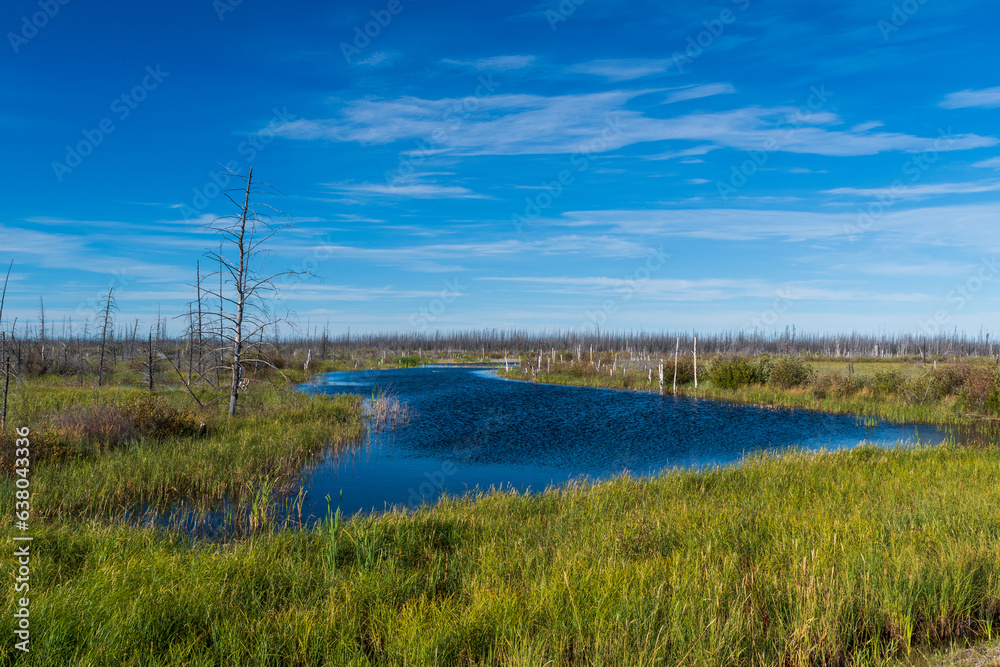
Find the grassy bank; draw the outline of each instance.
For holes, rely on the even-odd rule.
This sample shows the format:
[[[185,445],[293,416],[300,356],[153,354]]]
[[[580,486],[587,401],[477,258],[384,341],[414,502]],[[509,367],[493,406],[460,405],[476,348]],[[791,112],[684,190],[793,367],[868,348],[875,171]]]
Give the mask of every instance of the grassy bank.
[[[989,637],[1000,614],[1000,522],[994,510],[1000,500],[1000,456],[993,450],[948,447],[891,450],[863,447],[850,451],[758,457],[736,467],[705,472],[673,472],[651,480],[618,479],[592,486],[580,485],[531,496],[508,493],[444,502],[413,515],[393,513],[310,530],[264,531],[230,543],[191,542],[178,534],[63,519],[39,522],[33,530],[31,587],[33,664],[495,665],[751,665],[880,664],[905,655],[910,647],[935,645],[960,637]],[[0,633],[12,637],[13,594],[7,586]],[[10,494],[3,493],[1,534],[12,537]],[[6,663],[15,659],[7,643]]]
[[[682,359],[682,369],[676,391],[677,395],[765,406],[777,406],[881,418],[900,423],[928,423],[967,426],[996,421],[1000,416],[1000,378],[994,361],[931,364],[909,361],[852,362],[826,359],[798,362],[805,373],[793,385],[768,381],[768,376],[722,386],[712,380],[713,360],[699,360],[699,386],[694,387],[692,359]],[[541,370],[531,366],[498,371],[502,377],[554,384],[659,392],[658,368],[651,362],[624,364],[614,369],[609,359],[600,370],[595,364],[543,363]],[[665,364],[664,392],[672,395],[672,364]],[[755,364],[755,358],[747,358],[749,364]]]
[[[266,509],[283,488],[294,498],[302,467],[329,448],[353,446],[365,430],[358,397],[309,397],[280,384],[253,384],[240,417],[224,417],[223,401],[202,393],[203,408],[178,386],[150,392],[121,385],[98,389],[51,377],[21,381],[13,395],[10,425],[32,428],[31,527],[25,533],[14,526],[17,485],[11,431],[0,437],[0,541],[30,534],[31,654],[24,655],[5,642],[0,664],[67,665],[792,665],[891,664],[911,653],[958,641],[991,639],[1000,616],[1000,455],[993,449],[951,446],[890,450],[867,447],[832,453],[758,456],[739,466],[700,472],[674,471],[653,479],[621,478],[594,485],[576,485],[529,496],[506,492],[443,501],[419,512],[329,520],[311,529],[289,528]],[[133,523],[135,507],[167,513],[178,502],[207,512],[224,500],[236,509],[235,525],[218,541]],[[13,639],[18,598],[11,579],[1,595],[0,635]]]
[[[279,490],[296,489],[303,467],[323,452],[352,445],[361,441],[365,429],[359,396],[309,396],[282,386],[260,385],[245,394],[246,414],[232,418],[225,417],[218,402],[199,409],[185,392],[173,388],[155,392],[125,387],[85,388],[59,385],[43,378],[19,384],[9,425],[31,428],[31,460],[32,514],[35,519],[71,521],[83,517],[114,518],[148,508],[165,513],[180,500],[190,509],[201,510],[217,507],[224,501],[239,506],[262,494],[277,497]],[[12,428],[0,435],[3,474],[0,478],[0,498],[11,500],[16,490],[14,434]]]

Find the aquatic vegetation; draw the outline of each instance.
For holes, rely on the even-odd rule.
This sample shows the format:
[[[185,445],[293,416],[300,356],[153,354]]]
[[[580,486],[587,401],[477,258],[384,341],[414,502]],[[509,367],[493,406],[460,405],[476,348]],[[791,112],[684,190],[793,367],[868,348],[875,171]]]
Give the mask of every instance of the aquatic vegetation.
[[[573,484],[531,496],[507,490],[445,500],[415,513],[393,512],[343,521],[333,512],[324,524],[308,530],[262,530],[244,539],[222,543],[194,541],[177,532],[66,520],[38,522],[33,547],[42,555],[32,573],[33,614],[45,621],[45,632],[33,637],[33,652],[42,664],[247,664],[744,665],[883,664],[916,648],[991,635],[1000,616],[1000,528],[993,509],[1000,500],[1000,455],[994,449],[946,446],[887,450],[870,446],[832,453],[755,455],[740,466],[699,472],[675,471],[645,481],[624,477],[597,484]],[[14,618],[5,612],[0,630],[9,634]],[[8,590],[4,604],[8,612],[14,603]],[[14,528],[6,522],[0,531],[8,537]]]

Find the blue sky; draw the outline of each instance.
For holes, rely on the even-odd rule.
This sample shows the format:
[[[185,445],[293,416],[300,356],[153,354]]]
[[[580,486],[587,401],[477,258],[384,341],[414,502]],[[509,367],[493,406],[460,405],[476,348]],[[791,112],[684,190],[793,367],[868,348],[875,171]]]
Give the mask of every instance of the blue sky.
[[[0,262],[14,261],[4,320],[36,321],[41,296],[50,322],[82,328],[100,295],[115,285],[122,322],[180,314],[194,295],[195,262],[217,243],[203,225],[232,212],[223,165],[254,175],[282,194],[267,201],[295,218],[295,226],[276,235],[268,262],[274,270],[309,270],[315,277],[284,286],[281,303],[303,327],[330,326],[331,331],[426,331],[489,327],[719,331],[733,329],[920,332],[991,329],[999,312],[1000,185],[1000,89],[994,32],[1000,11],[989,2],[806,2],[751,0],[688,3],[567,0],[560,2],[436,3],[425,0],[286,4],[225,0],[147,6],[143,3],[37,0],[6,3],[0,15],[6,36],[0,79],[4,206],[0,219]]]

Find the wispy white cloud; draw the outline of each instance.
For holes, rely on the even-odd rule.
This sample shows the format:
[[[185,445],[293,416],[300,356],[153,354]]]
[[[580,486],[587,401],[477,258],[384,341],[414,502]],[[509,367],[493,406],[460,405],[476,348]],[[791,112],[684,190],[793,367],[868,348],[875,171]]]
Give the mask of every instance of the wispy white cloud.
[[[417,199],[491,199],[492,197],[477,193],[463,186],[425,181],[427,177],[439,175],[450,175],[450,173],[432,172],[427,172],[403,179],[398,179],[390,183],[327,183],[326,186],[338,192],[362,198],[371,197],[391,197]]]
[[[926,251],[927,246],[975,247],[983,252],[1000,252],[1000,228],[993,224],[1000,214],[1000,204],[986,203],[909,208],[901,206],[885,208],[883,214],[867,221],[861,217],[866,207],[836,213],[792,210],[730,208],[710,209],[680,208],[659,209],[571,211],[544,222],[553,226],[564,224],[569,227],[594,227],[610,233],[644,237],[652,236],[733,241],[801,241],[850,244],[852,237],[863,236],[893,244],[897,248],[909,246]]]
[[[987,168],[1000,169],[1000,157],[995,157],[973,163],[972,167],[983,168]]]
[[[399,59],[403,54],[391,51],[377,51],[366,57],[354,62],[357,64],[372,67],[383,67],[391,65]]]
[[[718,112],[700,112],[669,118],[651,117],[640,111],[626,108],[626,103],[639,96],[664,90],[620,90],[608,92],[545,97],[536,95],[496,95],[478,99],[478,110],[456,122],[453,111],[463,103],[458,99],[429,100],[407,96],[393,100],[355,100],[345,105],[339,118],[292,121],[277,128],[277,134],[290,138],[357,142],[366,145],[437,137],[438,152],[456,155],[511,155],[598,152],[644,142],[673,141],[696,142],[744,150],[759,150],[768,145],[785,152],[840,156],[869,155],[887,151],[958,150],[997,145],[998,139],[970,134],[950,135],[947,141],[894,132],[876,131],[871,123],[840,130],[841,120],[832,113],[816,113],[803,117],[795,107],[750,107]]]
[[[778,283],[755,279],[662,279],[654,278],[638,281],[628,281],[613,277],[521,276],[517,277],[481,277],[476,280],[513,282],[536,287],[535,291],[592,296],[620,293],[627,286],[630,292],[651,300],[674,301],[725,301],[750,298],[773,298],[777,292],[787,293],[797,300],[826,301],[919,302],[931,298],[922,293],[884,292],[824,287],[830,281],[788,282]]]
[[[951,109],[975,107],[988,108],[993,108],[1000,107],[1000,86],[978,90],[968,89],[948,94],[939,104],[940,107]]]
[[[325,245],[323,251],[330,256],[345,259],[360,260],[379,266],[398,266],[409,269],[435,272],[446,266],[472,258],[482,260],[528,255],[534,256],[581,255],[589,257],[638,258],[647,256],[650,249],[648,245],[614,234],[598,234],[586,235],[567,234],[534,240],[509,238],[492,241],[414,245],[390,244],[379,246],[341,245]],[[313,246],[289,244],[281,249],[283,253],[290,254],[309,250]]]
[[[592,61],[571,66],[567,68],[566,72],[590,74],[603,77],[613,81],[621,81],[632,80],[658,74],[664,74],[673,62],[673,59],[605,59]]]
[[[672,103],[718,95],[735,93],[736,91],[732,85],[727,83],[717,83],[713,84],[697,85],[679,90],[668,95],[666,99],[666,103]]]
[[[742,209],[738,208],[716,209],[671,208],[661,209],[571,211],[554,220],[553,225],[563,221],[572,226],[591,226],[606,227],[632,235],[667,236],[735,241],[764,240],[817,240],[843,237],[845,226],[856,222],[856,215],[849,213],[834,214],[799,211]]]
[[[674,151],[648,156],[644,156],[643,159],[648,160],[663,160],[680,159],[681,162],[690,162],[681,158],[693,158],[693,156],[704,155],[711,151],[719,148],[718,146],[708,145],[704,145],[678,151]],[[691,159],[690,163],[695,163],[695,159]],[[703,162],[701,159],[696,162]]]
[[[481,71],[507,71],[523,69],[530,67],[536,63],[537,59],[535,55],[506,55],[479,59],[467,60],[453,59],[445,58],[442,62],[453,66],[466,67]]]
[[[848,187],[838,188],[822,191],[826,194],[835,195],[842,195],[872,199],[880,197],[896,200],[917,200],[933,196],[959,194],[967,194],[996,191],[1000,190],[1000,180],[989,180],[961,183],[947,183],[906,185],[905,187],[892,189],[886,188],[858,188]]]
[[[831,268],[844,271],[886,276],[915,276],[924,278],[930,276],[964,278],[978,268],[976,264],[955,262],[914,259],[905,263],[893,262],[866,262],[846,264]]]

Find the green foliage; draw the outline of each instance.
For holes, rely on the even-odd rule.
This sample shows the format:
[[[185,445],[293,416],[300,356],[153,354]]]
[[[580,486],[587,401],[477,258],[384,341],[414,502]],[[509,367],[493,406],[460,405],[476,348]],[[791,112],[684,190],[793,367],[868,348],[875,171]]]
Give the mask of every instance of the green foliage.
[[[768,382],[778,385],[783,389],[803,385],[809,380],[812,370],[810,366],[797,357],[782,355],[771,359],[769,378]]]
[[[767,382],[770,372],[770,358],[766,355],[753,358],[740,355],[720,354],[711,361],[708,373],[708,378],[714,385],[726,389],[733,389],[752,384],[762,384]]]
[[[399,356],[392,359],[392,363],[398,366],[406,368],[411,367],[415,367],[428,362],[428,360],[415,356]]]
[[[32,617],[44,618],[44,632],[32,633],[33,664],[158,665],[252,664],[257,665],[695,665],[887,665],[915,650],[985,638],[1000,606],[1000,548],[994,509],[999,501],[1000,454],[995,449],[950,447],[885,449],[869,446],[834,453],[761,455],[725,469],[671,472],[646,480],[623,477],[596,484],[572,484],[540,494],[497,492],[444,500],[428,509],[343,519],[332,512],[314,530],[258,530],[251,537],[223,543],[190,540],[180,533],[113,524],[35,521],[31,585]],[[0,633],[12,637],[17,619],[9,612],[0,616]],[[13,495],[2,489],[0,515],[13,516]],[[9,522],[0,525],[0,538],[9,540],[17,531]]]
[[[861,376],[838,371],[823,373],[817,373],[812,376],[810,383],[814,395],[819,399],[832,398],[844,398],[852,396],[865,386],[865,379]]]
[[[933,380],[935,393],[941,396],[957,394],[964,384],[970,369],[967,363],[958,363],[956,364],[942,364],[931,371],[931,376]]]
[[[168,511],[170,504],[183,499],[188,508],[205,509],[225,498],[235,502],[264,490],[267,496],[278,495],[273,480],[295,479],[317,454],[359,443],[364,431],[359,396],[316,396],[261,386],[248,393],[255,416],[226,419],[219,414],[196,416],[175,405],[185,397],[177,391],[160,397],[138,390],[51,390],[28,382],[22,389],[38,426],[32,428],[34,462],[32,488],[45,489],[32,498],[32,516],[39,518],[108,516],[123,509],[160,504]],[[14,440],[9,432],[0,435],[0,494],[15,491],[11,468]],[[203,418],[208,426],[205,437],[194,437]]]
[[[957,393],[966,409],[994,414],[1000,413],[1000,386],[998,386],[998,371],[995,363],[976,363],[966,362],[961,365],[961,371],[965,378]]]
[[[879,370],[867,377],[866,385],[876,397],[888,397],[898,394],[903,386],[905,381],[903,374],[898,370],[895,369]]]
[[[680,385],[694,382],[694,365],[692,356],[679,356],[677,366],[677,383]],[[672,358],[668,358],[664,360],[664,379],[665,385],[672,385],[673,381],[674,364]],[[653,373],[656,375],[658,371]]]

